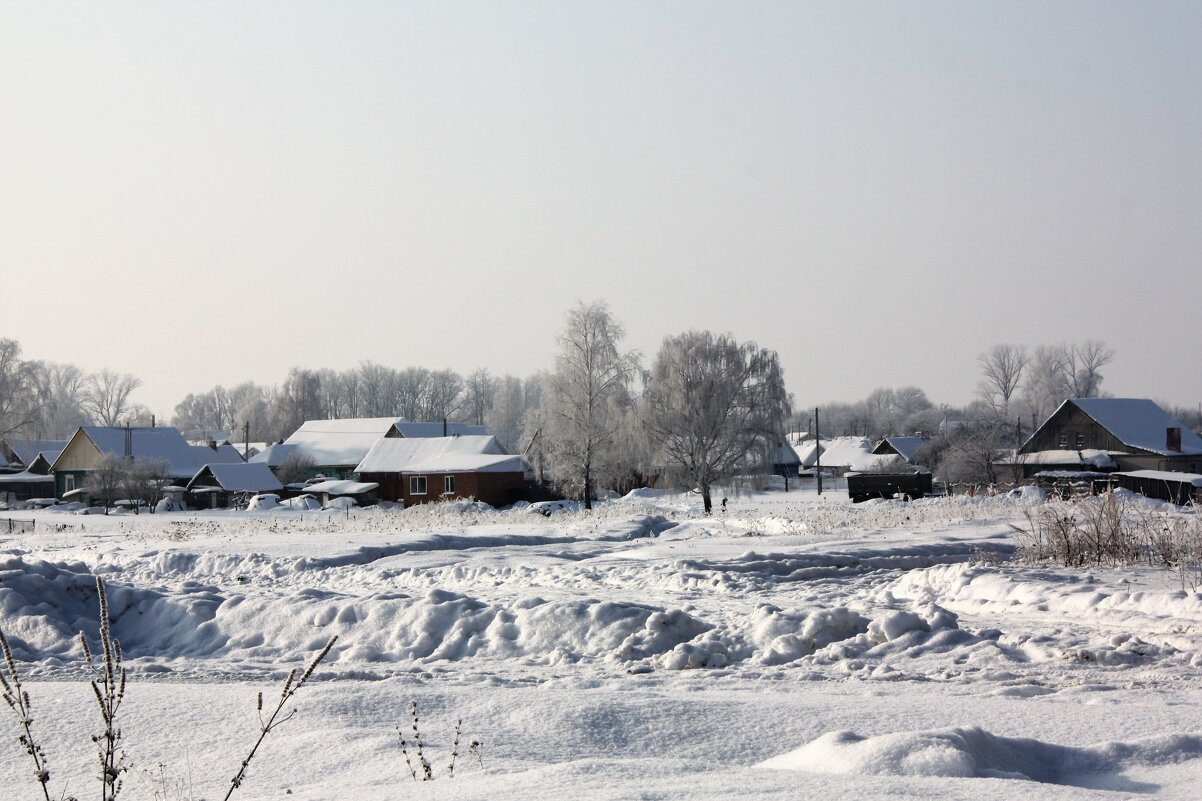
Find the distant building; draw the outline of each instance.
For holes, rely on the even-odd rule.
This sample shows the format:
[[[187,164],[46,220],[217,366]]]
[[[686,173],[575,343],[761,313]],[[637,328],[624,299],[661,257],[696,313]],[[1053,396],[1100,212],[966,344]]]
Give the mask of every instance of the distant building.
[[[29,469],[40,454],[44,456],[45,460],[52,464],[67,444],[68,440],[34,440],[14,438],[0,439],[0,474],[6,471],[17,472]]]

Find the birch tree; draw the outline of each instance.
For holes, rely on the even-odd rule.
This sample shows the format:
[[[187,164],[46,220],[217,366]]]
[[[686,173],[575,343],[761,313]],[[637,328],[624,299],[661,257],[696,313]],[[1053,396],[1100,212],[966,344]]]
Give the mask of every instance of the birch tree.
[[[716,335],[707,331],[692,331],[664,340],[648,379],[647,398],[648,424],[665,465],[681,474],[702,496],[705,514],[712,514],[712,486],[778,447],[791,406],[776,353],[749,342],[740,344],[729,334]]]
[[[637,366],[637,355],[618,350],[625,332],[603,302],[579,304],[567,313],[554,370],[549,376],[545,435],[552,475],[565,491],[583,500],[586,508],[591,510],[597,469],[607,457],[623,418],[618,412],[623,404],[629,403],[628,389]]]

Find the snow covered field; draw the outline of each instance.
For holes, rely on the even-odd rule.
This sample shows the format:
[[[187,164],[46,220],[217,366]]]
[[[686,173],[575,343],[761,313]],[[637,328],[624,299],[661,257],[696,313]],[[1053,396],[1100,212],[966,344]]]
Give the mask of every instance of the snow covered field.
[[[780,492],[731,498],[727,514],[705,519],[691,496],[645,494],[605,503],[592,513],[485,512],[464,507],[338,512],[198,513],[97,517],[46,512],[0,515],[38,520],[33,533],[0,534],[0,616],[31,694],[53,774],[51,789],[90,798],[96,787],[92,736],[98,726],[75,635],[96,635],[94,573],[107,581],[113,626],[131,672],[123,728],[129,762],[124,797],[220,799],[256,733],[255,693],[272,697],[289,669],[303,664],[333,635],[340,637],[328,661],[297,697],[299,715],[270,736],[235,799],[881,798],[1066,799],[1141,797],[1197,799],[1202,780],[1202,597],[1171,572],[1146,568],[1092,571],[1008,566],[1026,501],[1008,497],[849,504],[843,496]],[[0,800],[41,797],[10,715],[0,718]],[[416,701],[436,781],[414,785],[398,746],[396,726],[409,730],[408,702]],[[465,730],[455,777],[444,777],[457,718]],[[482,764],[465,751],[470,738],[483,741]]]

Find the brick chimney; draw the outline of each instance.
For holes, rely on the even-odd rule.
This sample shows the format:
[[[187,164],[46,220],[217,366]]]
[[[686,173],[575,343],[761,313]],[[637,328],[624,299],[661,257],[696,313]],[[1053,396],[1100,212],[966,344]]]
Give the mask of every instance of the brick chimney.
[[[1166,430],[1166,449],[1170,451],[1177,452],[1181,451],[1181,427],[1168,427]]]

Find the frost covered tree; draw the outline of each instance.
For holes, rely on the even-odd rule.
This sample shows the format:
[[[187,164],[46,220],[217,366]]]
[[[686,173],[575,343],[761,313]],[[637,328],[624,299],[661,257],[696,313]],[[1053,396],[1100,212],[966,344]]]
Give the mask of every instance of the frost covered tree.
[[[0,338],[0,437],[27,429],[35,422],[39,408],[36,391],[34,363],[21,360],[21,345],[13,339]]]
[[[567,313],[554,369],[548,378],[547,414],[543,416],[545,427],[540,430],[552,474],[563,491],[584,501],[585,507],[591,509],[599,467],[609,458],[617,432],[625,417],[619,412],[630,402],[628,389],[637,368],[637,355],[618,350],[625,332],[602,301],[589,304],[581,303]]]
[[[649,375],[646,393],[648,424],[665,465],[678,472],[701,493],[706,515],[712,512],[711,486],[777,448],[792,407],[776,352],[749,343],[739,343],[729,334],[718,335],[707,331],[693,331],[665,339]]]
[[[522,440],[523,422],[527,411],[523,384],[522,380],[509,374],[497,380],[492,404],[485,415],[485,422],[491,434],[495,436],[502,445],[509,452],[518,447]]]
[[[982,372],[982,378],[978,386],[977,394],[979,398],[991,407],[998,418],[1009,419],[1012,402],[1018,393],[1029,358],[1025,347],[1009,344],[997,344],[978,357]]]

